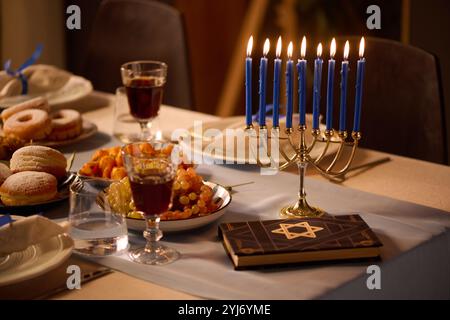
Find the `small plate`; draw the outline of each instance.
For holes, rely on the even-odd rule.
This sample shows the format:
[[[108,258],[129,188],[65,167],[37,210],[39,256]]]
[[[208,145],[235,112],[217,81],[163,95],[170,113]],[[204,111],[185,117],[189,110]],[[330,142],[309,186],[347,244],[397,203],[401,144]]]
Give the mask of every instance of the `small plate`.
[[[48,239],[38,244],[33,245],[22,251],[13,253],[4,257],[0,257],[0,287],[31,279],[41,275],[57,267],[69,258],[72,252],[73,246],[73,240],[67,235],[63,234],[58,236]],[[12,216],[16,220],[23,217],[18,216]]]
[[[23,214],[35,214],[46,209],[50,206],[54,204],[65,200],[69,198],[70,194],[70,184],[80,178],[76,174],[70,173],[58,186],[58,192],[55,198],[42,203],[26,205],[10,206],[6,206],[0,202],[0,214],[13,213],[17,213],[19,212]]]
[[[6,97],[0,100],[0,109],[6,108],[11,106],[34,98],[38,96],[46,97],[50,106],[55,106],[64,104],[75,101],[84,97],[91,93],[93,91],[93,87],[90,81],[82,77],[73,75],[69,80],[62,88],[58,90],[45,93],[30,95],[23,95],[8,97]]]
[[[213,199],[216,201],[220,201],[220,207],[215,211],[210,214],[205,216],[176,220],[165,220],[160,222],[160,227],[163,232],[178,232],[192,230],[209,224],[217,220],[226,213],[226,209],[231,202],[232,198],[230,192],[226,190],[223,186],[210,182],[205,182],[205,184],[211,187],[214,192]],[[145,219],[126,218],[128,229],[136,231],[144,231],[146,227]]]

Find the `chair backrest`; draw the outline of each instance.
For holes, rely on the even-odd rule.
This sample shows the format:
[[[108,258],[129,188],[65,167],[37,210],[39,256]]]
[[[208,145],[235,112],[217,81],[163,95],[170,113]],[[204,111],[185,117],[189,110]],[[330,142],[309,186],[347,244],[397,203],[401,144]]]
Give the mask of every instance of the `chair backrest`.
[[[361,119],[362,146],[391,153],[439,163],[447,164],[448,156],[444,110],[441,82],[438,63],[435,56],[421,49],[394,41],[377,38],[366,38],[366,68]],[[338,43],[342,49],[347,38],[351,44],[351,70],[349,80],[349,86],[347,128],[351,130],[353,123],[354,97],[354,88],[359,41],[360,37],[339,37]],[[338,99],[335,99],[334,121],[337,125],[339,105]],[[339,96],[338,84],[335,96]],[[337,79],[339,85],[340,78],[337,71]],[[340,64],[338,64],[336,70],[340,70]],[[338,56],[342,56],[341,49]]]
[[[117,87],[121,86],[120,67],[123,63],[136,60],[155,60],[162,61],[168,64],[168,76],[164,94],[163,103],[183,108],[192,108],[192,98],[190,82],[188,56],[182,16],[177,10],[165,4],[148,0],[104,0],[100,6],[94,24],[89,44],[84,73],[92,82],[95,89],[110,92],[114,92]]]

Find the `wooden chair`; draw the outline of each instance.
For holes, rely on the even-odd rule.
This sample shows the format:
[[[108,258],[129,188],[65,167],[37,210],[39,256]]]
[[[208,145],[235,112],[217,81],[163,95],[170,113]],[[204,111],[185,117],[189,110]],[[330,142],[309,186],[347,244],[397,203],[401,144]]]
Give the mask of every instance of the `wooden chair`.
[[[120,74],[120,66],[126,62],[136,60],[154,60],[163,61],[168,64],[168,78],[164,93],[163,102],[167,104],[190,109],[192,105],[192,97],[190,81],[188,56],[182,16],[177,10],[165,4],[154,1],[144,0],[104,0],[100,6],[94,24],[89,44],[84,74],[92,81],[95,89],[110,92],[114,92],[116,88],[122,85]]]
[[[368,148],[433,162],[447,164],[448,156],[444,110],[438,61],[435,56],[421,49],[394,41],[377,38],[366,38],[366,67],[361,124],[362,139],[361,145]],[[347,120],[347,129],[351,130],[353,125],[354,91],[356,64],[358,57],[359,37],[339,37],[338,41],[339,49],[337,56],[339,60],[336,69],[334,111],[334,127],[338,128],[340,68],[340,61],[345,40],[349,40],[351,45],[350,58],[351,68],[348,91]],[[325,109],[325,98],[322,107],[323,114]],[[324,63],[324,73],[326,70],[326,57]]]

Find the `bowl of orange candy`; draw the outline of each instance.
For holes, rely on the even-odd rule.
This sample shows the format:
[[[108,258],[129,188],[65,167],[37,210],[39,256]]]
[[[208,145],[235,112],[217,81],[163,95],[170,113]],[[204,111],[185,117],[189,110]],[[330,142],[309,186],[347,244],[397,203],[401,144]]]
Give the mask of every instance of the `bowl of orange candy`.
[[[107,179],[108,180],[120,180],[127,176],[123,161],[121,150],[122,146],[114,146],[116,147],[106,148],[95,151],[90,160],[83,165],[78,174],[83,177]],[[164,149],[156,150],[150,143],[142,143],[140,147],[148,154],[154,156],[169,156],[173,150],[174,146],[173,144],[168,144]]]
[[[200,227],[219,219],[225,212],[225,208],[231,203],[231,195],[227,189],[215,183],[204,181],[192,165],[181,162],[178,168],[173,185],[173,199],[171,209],[161,215],[161,222],[160,226],[163,231],[184,231]],[[136,210],[132,197],[131,190],[121,153],[121,147],[113,147],[96,151],[91,158],[79,171],[79,176],[109,180],[111,184],[103,191],[101,202],[107,202],[113,210],[126,216],[128,228],[137,231],[145,230],[145,220],[141,213]],[[174,145],[171,144],[160,150],[156,150],[149,143],[142,143],[141,147],[148,153],[154,156],[168,156],[173,150]]]

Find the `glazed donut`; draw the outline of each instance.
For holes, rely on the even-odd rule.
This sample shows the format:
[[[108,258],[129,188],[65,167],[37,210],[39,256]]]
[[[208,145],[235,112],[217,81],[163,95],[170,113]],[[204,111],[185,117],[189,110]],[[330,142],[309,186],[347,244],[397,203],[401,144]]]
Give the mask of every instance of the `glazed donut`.
[[[1,117],[4,122],[10,117],[14,114],[15,114],[21,111],[31,109],[39,109],[47,112],[47,114],[50,110],[47,99],[46,99],[42,97],[39,97],[32,99],[19,104],[13,106],[6,109],[1,113]]]
[[[81,134],[82,130],[82,121],[80,113],[78,111],[70,109],[64,109],[56,112],[52,114],[51,118],[52,130],[49,136],[49,140],[57,141],[66,140],[77,136]]]
[[[47,112],[37,109],[30,109],[21,111],[9,117],[4,123],[3,131],[7,135],[13,135],[18,137],[24,140],[40,140],[46,138],[52,130],[51,125],[51,120]]]
[[[43,172],[37,172],[26,171],[14,174],[8,177],[0,187],[0,196],[1,200],[4,204],[9,206],[28,205],[45,202],[54,198],[57,194],[57,180],[53,175]]]
[[[57,150],[44,146],[26,146],[14,152],[10,161],[10,167],[12,172],[15,173],[25,171],[36,171],[45,172],[53,175],[59,179],[66,175],[67,160],[63,154]]]

